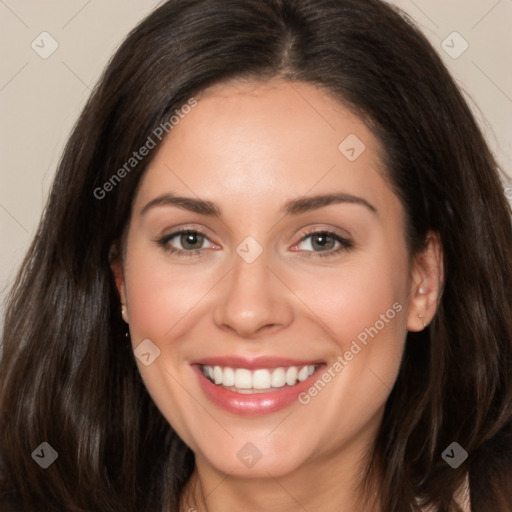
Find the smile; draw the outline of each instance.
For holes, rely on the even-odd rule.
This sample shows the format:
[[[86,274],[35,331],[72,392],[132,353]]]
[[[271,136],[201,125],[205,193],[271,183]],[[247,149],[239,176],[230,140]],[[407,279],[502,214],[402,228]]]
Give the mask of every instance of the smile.
[[[314,373],[318,365],[292,366],[269,369],[263,368],[251,370],[244,368],[238,368],[203,365],[202,370],[203,374],[208,380],[216,385],[232,391],[244,394],[259,393],[276,390],[285,386],[292,387],[299,383],[304,381]]]
[[[254,359],[235,357],[217,357],[194,361],[191,366],[198,378],[200,387],[206,398],[216,406],[232,414],[249,417],[265,415],[279,411],[299,403],[298,396],[310,387],[321,371],[325,370],[326,364],[318,360],[299,361],[286,358],[262,357]]]

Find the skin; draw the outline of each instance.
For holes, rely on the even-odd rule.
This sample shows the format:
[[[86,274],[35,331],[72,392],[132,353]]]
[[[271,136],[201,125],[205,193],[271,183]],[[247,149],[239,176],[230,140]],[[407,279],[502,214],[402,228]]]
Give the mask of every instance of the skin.
[[[196,468],[184,495],[182,510],[193,508],[215,512],[276,510],[287,511],[364,510],[359,504],[361,471],[381,423],[384,406],[397,375],[407,332],[423,329],[435,313],[442,281],[441,250],[433,233],[424,252],[412,258],[405,243],[404,208],[387,183],[378,140],[359,118],[315,86],[275,79],[267,83],[237,81],[216,86],[197,96],[198,104],[170,133],[148,168],[134,200],[123,259],[112,264],[134,347],[149,338],[160,350],[160,356],[148,367],[136,360],[147,389],[164,416],[196,455]],[[365,328],[372,326],[396,302],[403,309],[381,329],[326,387],[305,406],[297,402],[281,411],[248,419],[223,410],[205,398],[189,362],[202,357],[236,355],[244,358],[265,355],[323,360],[329,368]],[[292,215],[283,215],[282,208],[288,200],[335,192],[350,194],[371,203],[376,212],[360,204],[343,202]],[[213,201],[223,214],[220,218],[188,211],[175,205],[159,205],[142,212],[144,205],[164,193]],[[157,241],[183,228],[201,230],[207,236],[195,244],[203,251],[192,256],[168,253]],[[322,247],[306,230],[330,231],[351,241],[354,247],[334,254],[339,244]],[[349,134],[356,134],[366,148],[355,161],[349,161],[337,148]],[[237,254],[236,247],[249,235],[264,249],[261,255],[250,265]],[[249,441],[263,454],[258,463],[248,469],[236,454]],[[177,235],[166,243],[186,252]],[[370,493],[366,498],[377,500],[372,510],[380,510],[377,497]]]

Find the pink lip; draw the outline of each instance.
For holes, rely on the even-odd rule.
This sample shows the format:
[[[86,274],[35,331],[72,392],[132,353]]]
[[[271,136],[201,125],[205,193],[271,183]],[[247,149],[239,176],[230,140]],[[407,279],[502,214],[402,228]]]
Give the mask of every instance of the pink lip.
[[[246,358],[234,356],[229,356],[225,357],[212,357],[196,360],[191,362],[192,365],[214,366],[240,368],[251,369],[268,369],[291,366],[295,366],[300,367],[310,365],[318,365],[324,362],[320,360],[300,360],[288,358],[283,358],[267,356],[263,356],[254,358]]]
[[[306,391],[311,385],[314,380],[318,379],[319,372],[325,365],[323,364],[307,379],[291,387],[275,388],[278,390],[264,393],[243,394],[228,390],[218,386],[209,381],[203,374],[200,364],[193,364],[192,367],[198,376],[199,382],[203,391],[209,400],[226,411],[241,416],[259,416],[272,413],[284,409],[297,401],[299,394]],[[222,358],[222,363],[201,363],[210,366],[233,366],[239,368],[273,368],[275,363],[268,361],[267,366],[261,366],[262,359],[258,360],[259,365],[247,366],[233,363],[227,364],[228,358]],[[285,363],[280,359],[280,364],[275,365],[275,367],[296,365],[292,363]],[[300,362],[297,366],[304,366],[308,363]]]

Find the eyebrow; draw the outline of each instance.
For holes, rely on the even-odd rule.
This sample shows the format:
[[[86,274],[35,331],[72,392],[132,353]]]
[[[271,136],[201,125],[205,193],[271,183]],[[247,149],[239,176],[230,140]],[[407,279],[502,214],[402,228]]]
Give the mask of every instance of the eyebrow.
[[[143,215],[149,210],[155,207],[162,206],[175,206],[185,210],[204,215],[219,217],[222,216],[221,212],[217,205],[214,202],[188,197],[175,196],[174,194],[167,193],[157,197],[147,203],[142,209],[140,214]]]
[[[360,197],[345,193],[334,193],[332,194],[328,194],[304,197],[289,201],[285,205],[283,209],[286,215],[295,215],[317,209],[334,204],[346,203],[359,205],[363,206],[375,214],[378,213],[376,208],[366,200]]]
[[[360,197],[345,193],[333,193],[313,196],[303,197],[286,202],[282,210],[285,215],[296,215],[311,211],[334,204],[340,204],[344,203],[360,205],[363,206],[373,213],[378,214],[377,209],[370,203],[366,200]],[[170,193],[166,193],[155,198],[148,202],[142,209],[140,214],[143,215],[149,210],[155,207],[162,206],[173,206],[199,214],[221,218],[222,214],[221,210],[214,202],[190,197],[181,197]]]

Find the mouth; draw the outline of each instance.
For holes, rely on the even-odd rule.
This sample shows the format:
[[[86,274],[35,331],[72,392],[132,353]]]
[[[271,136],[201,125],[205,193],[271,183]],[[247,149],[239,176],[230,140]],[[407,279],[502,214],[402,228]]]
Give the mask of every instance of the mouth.
[[[205,378],[215,385],[233,392],[244,394],[274,392],[284,387],[289,388],[293,387],[311,377],[315,372],[319,365],[311,365],[280,367],[272,369],[262,368],[252,370],[245,368],[239,368],[204,365],[199,365]]]
[[[211,358],[192,363],[192,368],[197,374],[200,386],[207,399],[219,408],[238,416],[260,416],[272,413],[289,407],[298,402],[298,396],[309,388],[319,376],[322,370],[326,368],[326,363],[318,361],[300,361],[288,359],[260,358],[251,360],[239,358]]]

